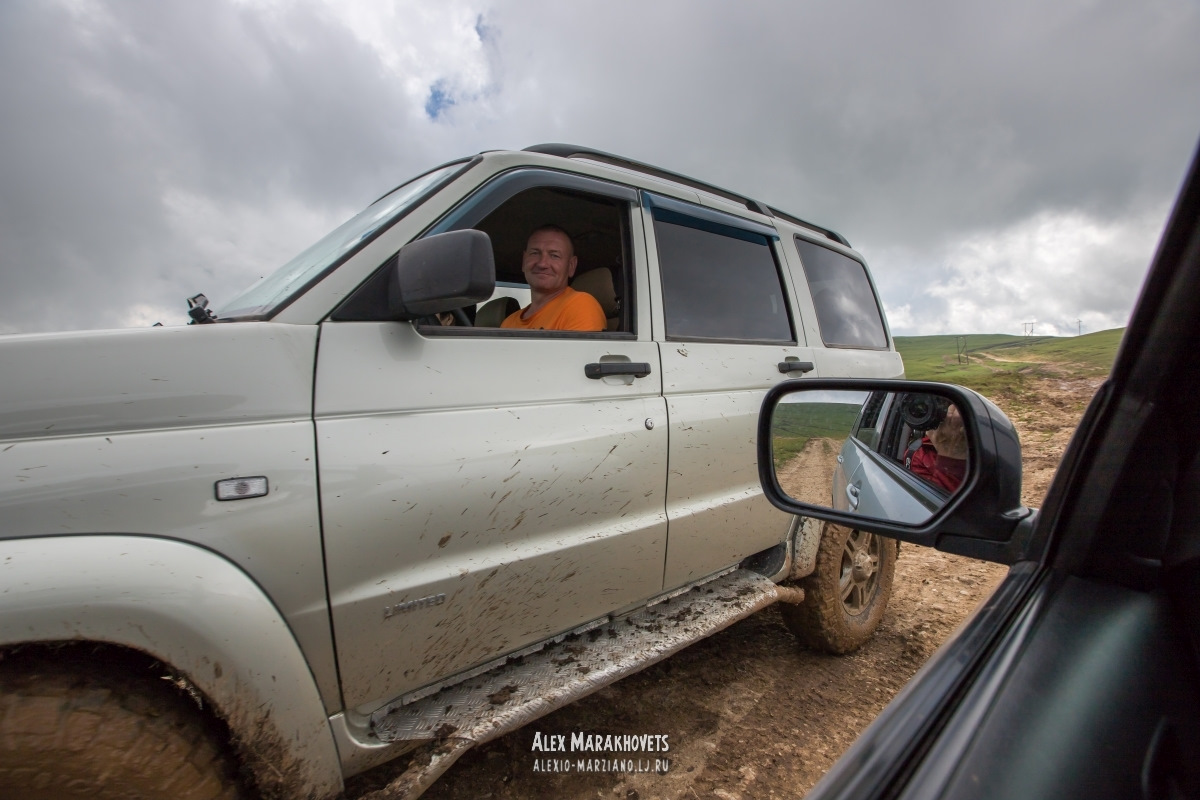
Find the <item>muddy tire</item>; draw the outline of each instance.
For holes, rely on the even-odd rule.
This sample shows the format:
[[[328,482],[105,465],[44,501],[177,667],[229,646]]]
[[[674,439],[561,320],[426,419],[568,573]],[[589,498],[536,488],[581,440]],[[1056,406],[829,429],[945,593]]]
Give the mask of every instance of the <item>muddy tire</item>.
[[[814,573],[797,583],[805,592],[805,600],[799,604],[780,604],[785,624],[802,644],[810,648],[836,654],[853,652],[871,637],[881,620],[891,593],[897,554],[897,541],[869,533],[826,523],[821,538]]]
[[[0,781],[4,797],[23,800],[86,798],[93,800],[131,800],[135,798],[185,800],[236,800],[240,795],[235,777],[215,732],[192,704],[190,709],[170,686],[155,686],[156,676],[137,682],[121,676],[88,676],[85,671],[45,665],[32,668],[0,662]]]

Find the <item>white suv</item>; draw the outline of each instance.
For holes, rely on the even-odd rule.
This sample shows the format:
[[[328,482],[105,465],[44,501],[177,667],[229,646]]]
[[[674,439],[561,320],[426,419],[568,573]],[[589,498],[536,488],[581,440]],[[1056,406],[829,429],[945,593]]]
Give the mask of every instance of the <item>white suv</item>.
[[[611,154],[565,145],[542,145],[519,152],[490,152],[439,167],[398,188],[213,314],[195,299],[192,327],[2,337],[0,345],[0,740],[26,744],[0,748],[0,784],[84,787],[99,798],[106,779],[157,797],[226,797],[247,786],[269,797],[334,797],[347,777],[401,755],[419,753],[394,790],[417,795],[462,752],[643,667],[778,599],[799,602],[803,592],[776,585],[813,572],[822,528],[777,511],[762,496],[754,446],[759,408],[767,388],[795,376],[899,378],[903,372],[866,266],[842,236],[737,194]],[[609,330],[593,333],[501,330],[499,320],[528,294],[519,268],[526,235],[547,222],[570,232],[579,261],[574,286],[598,298]],[[202,756],[110,759],[113,751],[136,753],[121,724],[201,747]]]

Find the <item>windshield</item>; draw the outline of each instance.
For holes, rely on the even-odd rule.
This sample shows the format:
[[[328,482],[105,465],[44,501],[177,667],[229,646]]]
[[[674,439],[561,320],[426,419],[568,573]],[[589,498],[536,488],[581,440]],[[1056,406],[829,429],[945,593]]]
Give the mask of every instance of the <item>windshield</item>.
[[[221,319],[269,316],[302,290],[316,281],[355,250],[418,204],[442,182],[447,180],[467,162],[459,161],[438,168],[406,183],[378,200],[275,271],[222,305]]]

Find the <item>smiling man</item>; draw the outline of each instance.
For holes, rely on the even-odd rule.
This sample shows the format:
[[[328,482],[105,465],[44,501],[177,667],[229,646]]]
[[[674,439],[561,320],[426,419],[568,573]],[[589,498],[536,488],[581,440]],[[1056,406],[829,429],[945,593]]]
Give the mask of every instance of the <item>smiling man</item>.
[[[577,259],[571,238],[563,229],[555,225],[545,225],[534,230],[529,237],[522,258],[522,271],[531,290],[531,305],[508,316],[502,323],[503,328],[544,330],[602,331],[606,329],[606,317],[598,302],[589,294],[571,289],[567,284],[576,271]]]

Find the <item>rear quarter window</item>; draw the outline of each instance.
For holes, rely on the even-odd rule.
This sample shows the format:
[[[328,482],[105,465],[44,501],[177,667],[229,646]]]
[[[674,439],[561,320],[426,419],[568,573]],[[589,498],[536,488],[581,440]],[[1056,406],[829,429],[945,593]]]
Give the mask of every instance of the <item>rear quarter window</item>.
[[[795,242],[814,304],[822,339],[826,346],[873,349],[886,349],[888,345],[880,307],[863,264],[857,260],[797,236]]]

